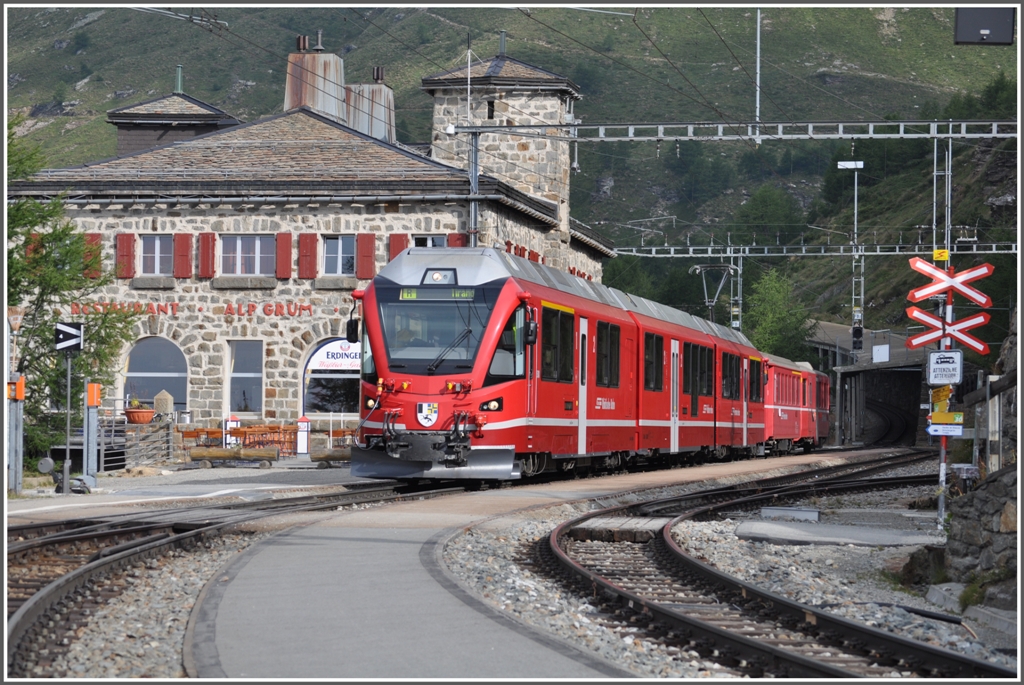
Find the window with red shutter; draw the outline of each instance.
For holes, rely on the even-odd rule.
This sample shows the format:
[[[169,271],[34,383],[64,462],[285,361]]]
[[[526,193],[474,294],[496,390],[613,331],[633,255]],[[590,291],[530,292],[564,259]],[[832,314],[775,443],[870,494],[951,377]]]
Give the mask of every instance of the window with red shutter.
[[[319,235],[314,233],[303,233],[299,235],[299,249],[298,278],[311,279],[318,277],[318,255]]]
[[[468,235],[463,233],[449,233],[447,237],[447,247],[466,247],[468,244]]]
[[[135,253],[136,235],[131,233],[118,233],[115,239],[115,266],[117,278],[133,278],[135,275]]]
[[[276,235],[276,278],[281,279],[290,279],[292,274],[292,233],[281,232]]]
[[[372,279],[375,275],[375,264],[376,236],[373,234],[358,234],[357,242],[356,277],[362,279]]]
[[[192,278],[192,235],[186,233],[174,234],[173,245],[173,276],[176,278]]]
[[[400,233],[398,234],[393,234],[389,236],[389,261],[394,259],[395,257],[409,246],[409,234]]]
[[[199,234],[199,253],[198,278],[213,278],[215,274],[215,265],[217,233],[208,232]]]
[[[99,278],[101,274],[100,262],[101,258],[101,242],[102,236],[98,233],[87,233],[85,236],[85,245],[84,258],[85,264],[84,275],[88,278]]]

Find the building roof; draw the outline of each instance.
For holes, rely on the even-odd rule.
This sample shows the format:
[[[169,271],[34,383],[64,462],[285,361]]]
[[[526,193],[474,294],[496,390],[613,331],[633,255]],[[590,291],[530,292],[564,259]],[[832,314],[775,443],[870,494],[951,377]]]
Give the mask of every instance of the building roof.
[[[614,249],[614,242],[603,236],[587,225],[570,216],[569,223],[570,238],[578,240],[596,250],[605,256],[613,258],[618,256]]]
[[[312,195],[323,197],[346,195],[406,196],[441,200],[447,195],[469,196],[468,172],[358,132],[304,107],[278,115],[141,152],[69,168],[43,170],[26,180],[8,184],[8,195],[52,196],[66,191],[69,199],[120,196],[143,197],[194,196],[200,192],[206,197],[249,195],[281,200],[288,195]],[[479,199],[496,200],[551,225],[557,225],[558,209],[554,203],[523,193],[489,176],[480,176]]]
[[[144,102],[108,110],[108,123],[157,123],[161,122],[183,124],[205,124],[216,123],[223,126],[234,126],[242,122],[216,107],[181,93],[175,93]]]
[[[857,355],[857,366],[872,365],[873,347],[888,345],[889,365],[920,364],[926,359],[928,350],[924,348],[906,349],[907,331],[899,332],[891,330],[873,331],[865,327],[862,340],[863,348]],[[808,341],[814,346],[829,349],[838,349],[848,354],[852,353],[852,334],[850,325],[828,322],[819,320]],[[934,349],[933,345],[927,347]]]
[[[495,86],[507,88],[516,86],[554,88],[565,92],[575,99],[581,99],[579,87],[567,78],[504,55],[499,55],[492,58],[475,62],[469,66],[469,79],[472,86]],[[422,78],[422,88],[430,92],[441,89],[456,89],[465,87],[467,80],[467,66],[460,67]]]

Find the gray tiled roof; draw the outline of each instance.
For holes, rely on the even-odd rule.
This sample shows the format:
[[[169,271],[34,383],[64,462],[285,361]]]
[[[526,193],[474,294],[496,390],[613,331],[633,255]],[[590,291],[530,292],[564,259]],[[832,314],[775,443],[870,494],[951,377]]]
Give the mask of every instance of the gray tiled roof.
[[[224,111],[213,106],[182,94],[176,93],[156,98],[156,99],[119,108],[108,110],[108,115],[164,115],[193,116],[226,115]]]
[[[375,197],[388,196],[442,199],[468,196],[470,185],[468,172],[356,131],[303,107],[265,119],[132,154],[71,168],[42,170],[28,179],[11,182],[7,187],[8,197],[27,196],[46,198],[65,193],[79,205],[91,198],[195,197]],[[550,225],[558,225],[558,208],[554,203],[518,190],[484,174],[479,178],[479,193]]]
[[[580,95],[578,86],[565,77],[504,55],[499,56],[473,63],[469,67],[469,75],[472,85],[531,85],[560,86],[578,100]],[[461,66],[453,69],[422,78],[422,88],[429,91],[439,89],[465,87],[467,78],[467,67]]]
[[[45,170],[31,180],[92,181],[165,181],[186,179],[192,182],[233,180],[304,181],[371,181],[375,180],[434,181],[465,180],[466,172],[400,149],[356,132],[303,108],[283,114],[207,135],[130,155],[66,169]]]

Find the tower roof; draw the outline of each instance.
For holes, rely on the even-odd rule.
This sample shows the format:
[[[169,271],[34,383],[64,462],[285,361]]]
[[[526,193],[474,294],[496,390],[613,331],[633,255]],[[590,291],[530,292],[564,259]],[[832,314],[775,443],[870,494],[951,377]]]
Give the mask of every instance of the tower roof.
[[[577,100],[581,98],[579,87],[567,78],[504,55],[500,55],[470,64],[468,76],[472,86],[493,86],[502,88],[523,87],[539,87],[560,90]],[[467,78],[467,67],[463,66],[450,70],[422,78],[422,88],[431,93],[436,90],[447,89],[457,89],[465,86]]]
[[[206,124],[215,123],[222,126],[235,126],[241,122],[218,108],[182,93],[175,93],[144,102],[108,110],[108,121],[112,123],[133,122],[144,122],[154,120],[172,120],[180,124]]]

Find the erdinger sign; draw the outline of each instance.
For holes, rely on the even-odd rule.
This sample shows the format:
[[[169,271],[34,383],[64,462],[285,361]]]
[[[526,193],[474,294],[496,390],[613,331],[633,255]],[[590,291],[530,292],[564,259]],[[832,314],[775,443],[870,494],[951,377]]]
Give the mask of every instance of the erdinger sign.
[[[357,343],[350,343],[344,339],[335,339],[324,345],[315,352],[308,365],[308,370],[325,371],[359,371],[361,367],[361,345]]]

